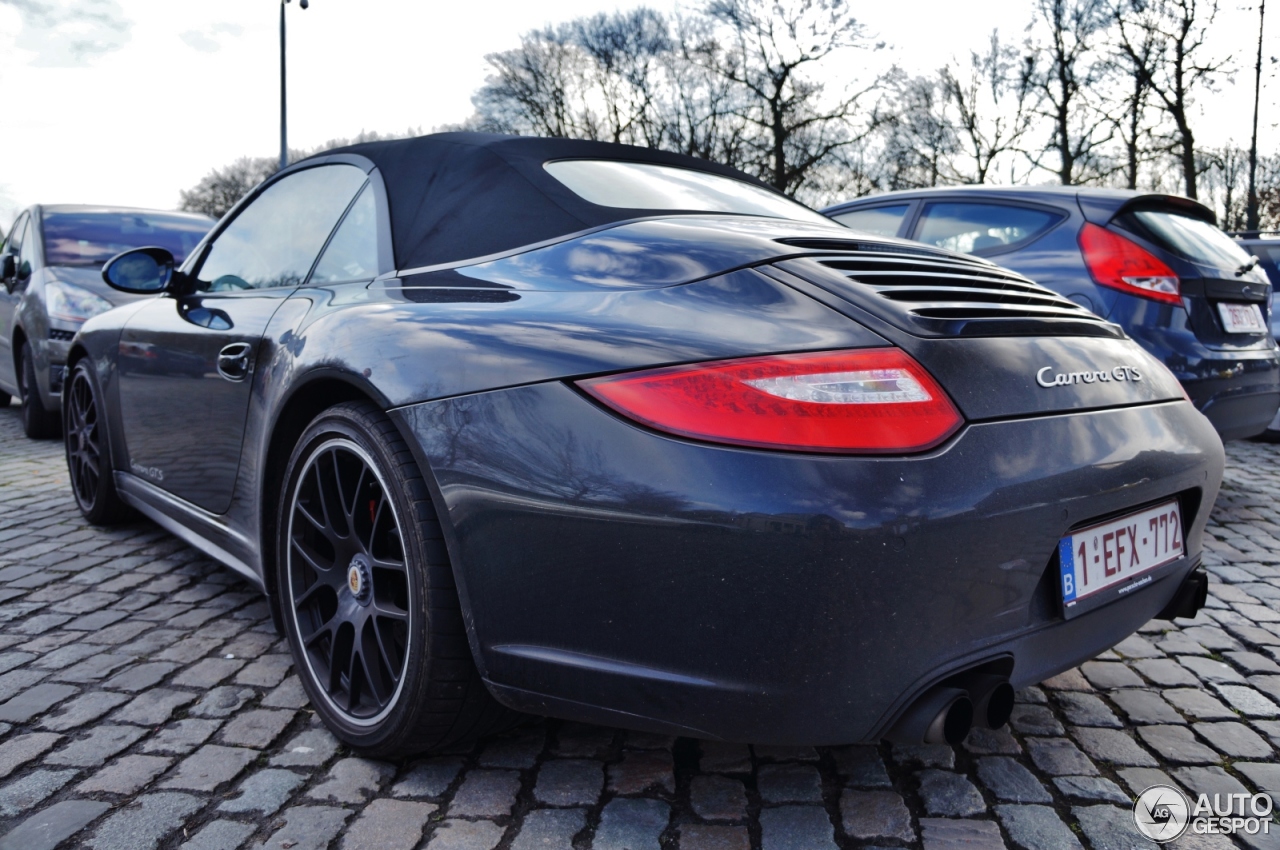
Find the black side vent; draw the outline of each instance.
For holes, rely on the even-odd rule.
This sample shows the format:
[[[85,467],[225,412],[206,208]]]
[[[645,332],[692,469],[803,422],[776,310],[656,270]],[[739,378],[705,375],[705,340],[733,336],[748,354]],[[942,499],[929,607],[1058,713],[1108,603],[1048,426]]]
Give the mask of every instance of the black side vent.
[[[779,268],[834,289],[841,295],[910,332],[926,336],[1079,335],[1123,338],[1122,330],[1066,298],[1015,273],[980,260],[924,251],[919,253],[881,244],[875,253],[825,255],[779,263]],[[845,285],[832,287],[837,274]]]
[[[57,329],[49,329],[49,337],[51,340],[62,341],[69,341],[73,339],[76,332]]]

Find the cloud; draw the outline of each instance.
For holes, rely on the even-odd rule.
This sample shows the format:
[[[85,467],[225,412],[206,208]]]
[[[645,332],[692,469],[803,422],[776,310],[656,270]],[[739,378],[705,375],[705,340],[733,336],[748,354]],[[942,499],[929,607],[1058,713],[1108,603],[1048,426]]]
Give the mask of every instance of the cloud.
[[[208,27],[205,31],[195,30],[189,30],[180,34],[181,40],[189,46],[198,51],[208,53],[214,53],[221,49],[222,43],[219,37],[225,35],[234,38],[240,36],[243,32],[243,27],[229,22],[220,22]]]
[[[132,24],[116,0],[0,0],[0,6],[8,6],[19,12],[23,27],[16,42],[22,48],[36,53],[30,64],[49,67],[74,67],[87,65],[100,56],[121,48],[130,40]]]

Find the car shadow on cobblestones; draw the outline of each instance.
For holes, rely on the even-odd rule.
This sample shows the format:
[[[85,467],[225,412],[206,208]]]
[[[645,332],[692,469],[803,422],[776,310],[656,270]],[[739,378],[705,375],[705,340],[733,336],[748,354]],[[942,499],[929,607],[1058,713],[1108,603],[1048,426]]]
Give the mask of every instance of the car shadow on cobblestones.
[[[1167,783],[1194,792],[1280,792],[1280,447],[1248,443],[1229,445],[1227,476],[1207,532],[1205,560],[1212,579],[1209,605],[1194,621],[1154,622],[1090,663],[1020,693],[1010,729],[974,732],[962,746],[769,747],[696,741],[540,719],[470,749],[396,763],[363,760],[345,751],[312,714],[262,597],[242,579],[148,522],[101,530],[83,523],[69,494],[60,443],[22,438],[15,410],[0,413],[0,850],[196,848],[506,850],[569,848],[604,850],[819,850],[860,847],[969,848],[1144,848],[1131,820],[1132,798],[1149,785]],[[1223,836],[1187,836],[1172,847],[1280,847],[1279,833],[1238,844]]]

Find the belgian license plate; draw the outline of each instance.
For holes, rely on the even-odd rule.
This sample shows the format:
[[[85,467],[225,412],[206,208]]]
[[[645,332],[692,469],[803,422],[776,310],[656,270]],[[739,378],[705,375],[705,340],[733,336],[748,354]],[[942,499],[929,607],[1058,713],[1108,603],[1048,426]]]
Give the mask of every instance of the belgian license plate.
[[[1258,334],[1265,333],[1267,329],[1259,305],[1250,303],[1248,304],[1219,302],[1217,307],[1223,322],[1224,330],[1228,333],[1241,333]]]
[[[1061,572],[1061,584],[1064,607],[1070,608],[1080,601],[1183,557],[1184,552],[1180,511],[1177,501],[1170,501],[1154,507],[1074,532],[1060,541],[1059,552]]]

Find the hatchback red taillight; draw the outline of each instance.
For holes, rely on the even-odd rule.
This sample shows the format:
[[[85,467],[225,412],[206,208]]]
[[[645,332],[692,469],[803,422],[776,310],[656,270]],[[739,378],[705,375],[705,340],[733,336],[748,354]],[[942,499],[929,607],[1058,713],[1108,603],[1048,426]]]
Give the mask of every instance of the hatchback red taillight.
[[[624,416],[664,432],[712,442],[795,451],[860,454],[901,453],[926,450],[939,444],[959,428],[964,420],[936,381],[914,360],[897,348],[877,348],[815,353],[765,356],[670,367],[580,381],[577,386]]]
[[[1159,259],[1131,240],[1097,225],[1087,222],[1079,233],[1079,242],[1086,265],[1095,281],[1099,284],[1141,297],[1172,304],[1181,305],[1179,280],[1175,272]]]

